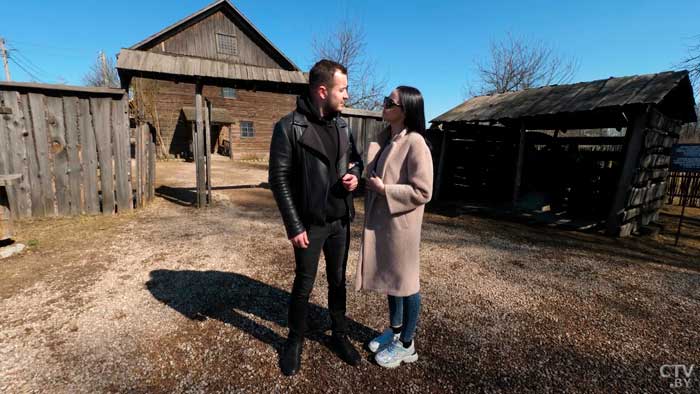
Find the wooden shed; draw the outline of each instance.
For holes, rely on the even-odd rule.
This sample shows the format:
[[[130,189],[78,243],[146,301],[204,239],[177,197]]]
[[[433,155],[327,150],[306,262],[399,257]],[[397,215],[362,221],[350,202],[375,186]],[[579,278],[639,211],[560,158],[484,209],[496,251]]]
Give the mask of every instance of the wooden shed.
[[[657,219],[663,200],[669,168],[671,146],[677,141],[681,125],[696,120],[692,87],[686,71],[615,78],[565,85],[558,85],[472,98],[432,120],[429,135],[437,151],[436,195],[442,200],[478,200],[489,203],[508,201],[515,207],[522,207],[536,199],[536,205],[560,211],[564,214],[599,219],[610,235],[626,236]]]

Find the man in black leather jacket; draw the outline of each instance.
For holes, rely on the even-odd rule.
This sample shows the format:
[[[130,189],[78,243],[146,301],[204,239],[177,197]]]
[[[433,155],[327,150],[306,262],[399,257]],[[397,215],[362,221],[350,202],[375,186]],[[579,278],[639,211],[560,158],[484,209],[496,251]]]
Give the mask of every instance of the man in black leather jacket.
[[[328,301],[333,330],[332,343],[339,356],[350,365],[358,365],[361,357],[347,338],[346,301],[346,283],[345,276],[350,239],[349,224],[354,217],[352,194],[362,173],[363,164],[348,126],[339,114],[347,97],[347,71],[344,66],[330,60],[321,60],[313,66],[309,74],[309,94],[298,98],[296,109],[281,119],[274,128],[270,149],[269,182],[284,223],[287,235],[294,248],[296,266],[288,316],[289,334],[279,365],[285,375],[292,375],[299,371],[308,311],[308,300],[313,287],[321,251],[325,255],[328,283]]]

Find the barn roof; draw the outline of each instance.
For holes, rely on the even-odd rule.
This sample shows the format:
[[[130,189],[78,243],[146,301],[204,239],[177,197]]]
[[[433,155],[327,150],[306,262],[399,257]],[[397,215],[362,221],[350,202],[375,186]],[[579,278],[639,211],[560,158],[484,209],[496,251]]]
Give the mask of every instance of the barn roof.
[[[22,92],[34,92],[38,91],[51,92],[66,92],[76,94],[104,95],[121,97],[127,92],[123,89],[104,87],[96,87],[76,86],[60,84],[45,84],[29,82],[4,81],[0,81],[0,90],[14,90]]]
[[[208,17],[220,11],[224,13],[236,21],[246,30],[251,34],[252,38],[259,42],[261,46],[271,57],[279,62],[287,69],[291,71],[300,71],[300,68],[287,57],[247,18],[228,0],[217,0],[217,1],[152,35],[129,48],[133,50],[146,50],[159,42],[164,40]]]
[[[555,85],[506,93],[475,97],[466,101],[432,120],[431,123],[468,122],[497,122],[507,125],[516,123],[520,121],[544,128],[562,127],[567,122],[586,127],[613,127],[622,120],[621,111],[632,106],[651,104],[658,105],[666,115],[686,123],[696,121],[692,88],[687,71],[679,71],[614,78],[564,85]]]
[[[163,78],[171,78],[179,80],[191,80],[204,79],[220,81],[224,83],[232,81],[247,81],[267,83],[279,83],[291,85],[306,85],[308,81],[308,74],[300,71],[289,71],[280,69],[246,65],[208,59],[126,49],[122,49],[118,55],[117,68],[121,77],[140,76],[157,76]]]

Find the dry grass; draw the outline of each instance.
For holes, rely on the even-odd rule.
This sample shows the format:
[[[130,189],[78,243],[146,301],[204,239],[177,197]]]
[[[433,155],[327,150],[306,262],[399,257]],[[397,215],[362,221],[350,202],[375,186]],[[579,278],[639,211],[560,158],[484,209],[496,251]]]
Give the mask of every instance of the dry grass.
[[[313,296],[312,318],[319,323],[306,342],[302,373],[290,379],[280,375],[277,356],[286,335],[286,304],[293,277],[293,259],[273,199],[265,187],[266,173],[262,167],[216,159],[214,206],[201,212],[177,203],[191,199],[192,163],[159,162],[160,197],[145,210],[122,216],[30,221],[18,223],[18,241],[31,244],[27,252],[0,262],[0,392],[50,392],[55,393],[104,392],[307,392],[668,392],[670,380],[659,377],[662,364],[697,364],[700,359],[698,340],[700,296],[700,210],[690,210],[681,248],[672,247],[676,208],[664,214],[665,230],[657,239],[612,239],[466,215],[452,218],[433,213],[426,216],[422,249],[422,288],[424,303],[417,339],[419,362],[390,371],[372,364],[368,352],[363,350],[367,362],[356,368],[345,365],[329,350],[325,273],[320,268]],[[386,301],[380,294],[349,292],[348,310],[353,322],[351,339],[359,347],[386,325]],[[357,257],[360,225],[356,222],[348,271],[351,281]],[[696,391],[700,382],[696,371],[692,380]]]

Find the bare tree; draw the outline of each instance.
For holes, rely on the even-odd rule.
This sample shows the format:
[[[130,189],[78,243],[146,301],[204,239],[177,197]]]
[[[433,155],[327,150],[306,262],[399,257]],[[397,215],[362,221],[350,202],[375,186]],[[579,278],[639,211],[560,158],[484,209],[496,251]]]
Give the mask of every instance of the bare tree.
[[[106,57],[102,51],[96,60],[91,66],[89,70],[83,77],[83,83],[87,86],[109,87],[120,88],[120,82],[116,67],[115,60],[111,57]]]
[[[167,154],[162,136],[158,108],[158,99],[160,91],[160,85],[158,80],[142,78],[133,78],[131,82],[130,92],[132,97],[129,103],[130,111],[138,121],[149,122],[154,126],[158,146],[160,150],[158,155],[162,158],[166,158]]]
[[[700,35],[693,37],[696,43],[689,46],[687,55],[677,67],[688,70],[690,75],[696,97],[700,97]]]
[[[328,59],[335,61],[347,67],[349,75],[349,99],[346,105],[353,108],[377,110],[381,108],[386,83],[384,79],[378,78],[376,74],[376,62],[366,54],[366,39],[364,31],[360,25],[347,19],[338,25],[337,29],[322,39],[315,37],[312,44],[315,60]]]
[[[479,81],[476,85],[476,90],[471,87],[467,90],[469,95],[477,95],[501,93],[549,85],[567,83],[572,80],[578,69],[578,62],[574,59],[567,59],[556,53],[554,49],[542,42],[536,41],[529,41],[509,34],[505,40],[490,42],[490,58],[486,61],[477,61],[476,65]]]

